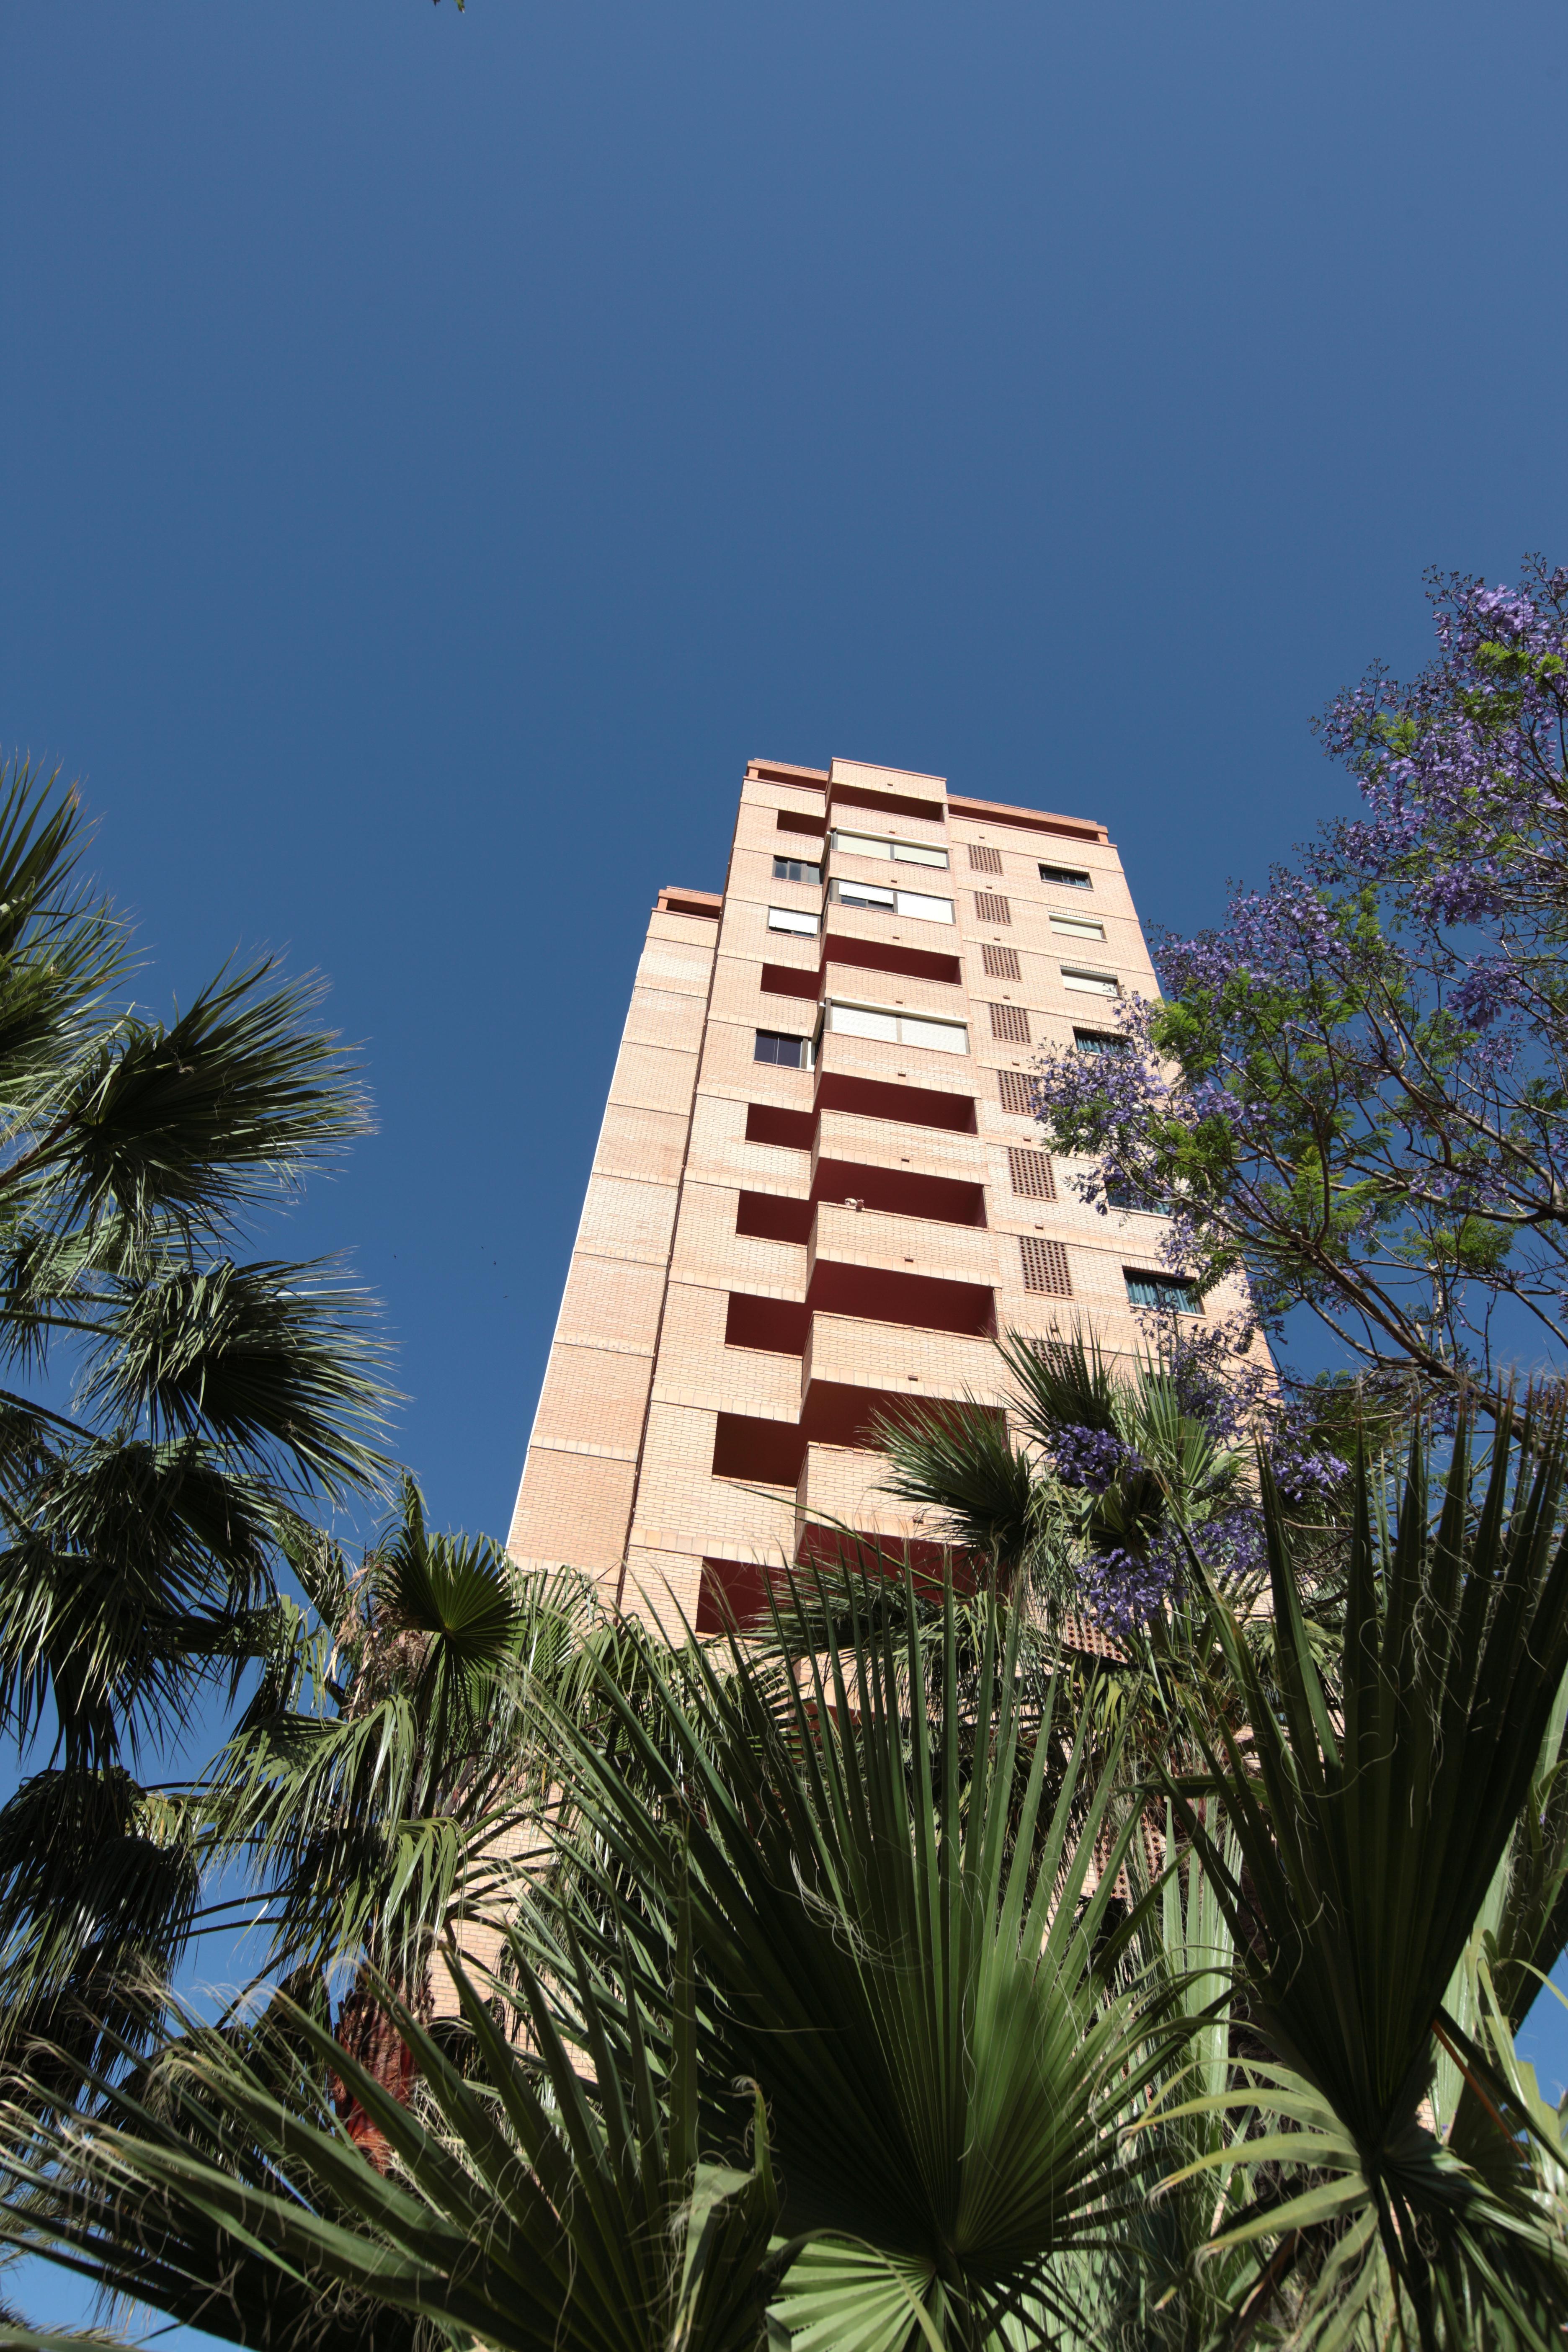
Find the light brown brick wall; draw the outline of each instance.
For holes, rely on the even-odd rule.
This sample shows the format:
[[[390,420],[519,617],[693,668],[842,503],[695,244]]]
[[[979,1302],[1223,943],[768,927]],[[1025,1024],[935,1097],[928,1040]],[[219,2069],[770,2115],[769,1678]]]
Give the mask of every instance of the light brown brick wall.
[[[919,1533],[914,1515],[878,1491],[880,1457],[856,1444],[800,1443],[798,1478],[760,1480],[714,1475],[720,1414],[741,1416],[793,1438],[816,1393],[1003,1398],[998,1360],[987,1339],[837,1312],[815,1312],[799,1354],[725,1344],[731,1294],[799,1305],[816,1269],[918,1276],[993,1290],[997,1323],[1037,1334],[1085,1323],[1113,1355],[1139,1347],[1122,1268],[1158,1265],[1159,1220],[1092,1212],[1072,1196],[1070,1163],[1058,1163],[1054,1202],[1013,1193],[1006,1147],[1038,1142],[1031,1121],[1002,1110],[997,1072],[1027,1069],[1040,1044],[1068,1044],[1074,1026],[1106,1026],[1112,1006],[1063,984],[1064,963],[1114,971],[1124,990],[1154,993],[1154,975],[1115,849],[1096,828],[977,806],[950,810],[944,780],[838,761],[819,785],[747,774],[718,920],[656,911],[638,970],[510,1533],[516,1558],[589,1568],[624,1603],[674,1630],[699,1607],[702,1559],[784,1561],[808,1523],[838,1518],[877,1534]],[[984,1227],[821,1202],[805,1242],[762,1239],[735,1232],[742,1192],[805,1202],[823,1160],[983,1185]],[[965,1055],[826,1032],[815,1073],[757,1063],[752,1045],[758,1028],[810,1037],[820,1022],[816,999],[763,991],[764,964],[824,977],[818,996],[966,1023]],[[901,1085],[975,1105],[973,1134],[816,1106],[822,1076]],[[827,889],[773,877],[774,855],[824,864],[828,882],[844,875],[952,901],[952,925],[832,904]],[[805,814],[853,833],[946,847],[948,870],[829,849],[825,839],[779,826],[780,812]],[[876,942],[959,960],[957,982],[823,961],[831,940]],[[1065,1247],[1071,1297],[1026,1291],[1019,1240],[1037,1234]],[[810,1150],[745,1140],[749,1104],[816,1116]],[[770,906],[819,915],[816,938],[769,930]],[[992,1003],[1027,1012],[1028,1045],[993,1035]],[[1017,952],[1018,980],[984,973],[981,948],[992,940]],[[1041,862],[1090,872],[1087,893],[1042,879]],[[921,812],[834,802],[843,790],[921,804]],[[1102,925],[1103,941],[1054,929],[1051,913]],[[977,893],[1006,898],[1011,920],[1003,926],[979,913]],[[997,853],[1002,871],[970,867],[970,843]]]

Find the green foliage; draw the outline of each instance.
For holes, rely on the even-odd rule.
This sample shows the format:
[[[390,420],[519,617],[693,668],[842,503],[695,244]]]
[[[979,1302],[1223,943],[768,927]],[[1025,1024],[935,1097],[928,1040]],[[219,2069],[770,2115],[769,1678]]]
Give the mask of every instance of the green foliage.
[[[917,1654],[911,1606],[901,1642],[884,1620],[829,1643],[798,1684],[733,1643],[723,1673],[708,1662],[679,1689],[651,1656],[663,1740],[626,1710],[623,1728],[640,1749],[642,1796],[584,1742],[564,1740],[564,1766],[595,1854],[601,1903],[635,1885],[649,1919],[640,1989],[650,2000],[661,1969],[656,1931],[688,1889],[706,1989],[699,2026],[713,2078],[754,2081],[765,2102],[786,2230],[868,2246],[917,2292],[927,2320],[943,2343],[980,2344],[1068,2247],[1107,2242],[1135,2200],[1112,2126],[1179,2034],[1159,2001],[1113,1980],[1130,1931],[1113,1906],[1119,1870],[1138,1825],[1111,1754],[1089,1774],[1080,1739],[1053,1806],[1043,1803],[1051,1717],[1026,1719],[1017,1696],[1017,1615],[986,1628],[970,1708],[960,1704],[957,1623],[949,1596],[931,1675]],[[813,2272],[815,2325],[828,2279]]]
[[[1457,1435],[1439,1512],[1428,1517],[1425,1449],[1414,1444],[1395,1528],[1375,1527],[1368,1474],[1360,1468],[1342,1641],[1333,1688],[1326,1686],[1309,1638],[1281,1514],[1267,1509],[1273,1606],[1273,1678],[1268,1685],[1228,1611],[1215,1609],[1228,1669],[1246,1707],[1247,1748],[1219,1709],[1198,1726],[1247,1874],[1227,1866],[1201,1821],[1190,1823],[1242,1952],[1250,2005],[1278,2060],[1238,2094],[1268,2106],[1277,2127],[1254,2151],[1318,2172],[1321,2179],[1249,2218],[1251,2231],[1307,2230],[1370,2211],[1383,2252],[1429,2345],[1478,2297],[1496,2304],[1521,2343],[1546,2345],[1568,2318],[1568,2257],[1526,2197],[1507,2197],[1438,2141],[1423,2113],[1433,2085],[1438,2032],[1469,2062],[1468,2038],[1443,2005],[1507,1853],[1568,1672],[1568,1543],[1561,1538],[1562,1429],[1521,1424],[1501,1406],[1489,1475],[1474,1499],[1466,1426]]]
[[[175,1749],[205,1692],[230,1690],[278,1645],[286,1552],[302,1514],[384,1479],[376,1440],[388,1397],[367,1301],[330,1267],[241,1257],[256,1221],[365,1129],[369,1114],[352,1060],[318,1024],[319,984],[284,980],[269,963],[223,973],[168,1024],[136,1004],[133,944],[127,928],[79,876],[85,836],[77,798],[15,762],[0,770],[0,1363],[10,1384],[0,1395],[0,1722],[24,1757],[41,1741],[47,1759],[0,1811],[0,2050],[26,2050],[46,2032],[89,2048],[100,2029],[129,2030],[134,2014],[112,1981],[174,1965],[195,1920],[201,1826],[191,1806],[138,1785],[143,1754]]]
[[[780,2265],[773,2249],[776,2206],[763,2108],[755,2106],[753,2160],[735,2167],[700,2156],[691,1927],[679,1914],[666,2015],[672,2029],[667,2063],[655,2065],[634,2000],[614,2043],[602,2030],[586,1971],[575,1982],[584,2041],[575,2051],[562,2039],[542,1984],[520,1959],[529,2048],[510,2040],[460,1969],[453,1969],[472,2050],[461,2070],[386,1985],[380,1996],[417,2064],[423,2095],[417,2115],[345,2054],[310,2008],[278,2000],[263,2037],[196,2032],[163,2060],[149,2084],[120,2093],[89,2133],[67,2135],[68,2181],[43,2165],[25,2111],[4,2117],[16,2186],[0,2238],[26,2249],[41,2230],[79,2274],[156,2303],[241,2346],[290,2344],[327,2352],[359,2324],[375,2346],[406,2344],[408,2320],[510,2352],[751,2352]],[[396,2161],[383,2172],[346,2142],[313,2086],[324,2070],[339,2077],[384,2135]],[[306,2063],[284,2077],[287,2045]],[[42,2341],[17,2330],[13,2346]]]

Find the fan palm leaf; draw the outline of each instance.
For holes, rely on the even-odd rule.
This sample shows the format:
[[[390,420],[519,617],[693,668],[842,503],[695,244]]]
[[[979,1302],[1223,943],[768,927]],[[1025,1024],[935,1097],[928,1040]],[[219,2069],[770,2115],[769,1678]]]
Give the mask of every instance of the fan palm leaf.
[[[187,2317],[238,2344],[268,2343],[278,2306],[292,2316],[302,2294],[323,2294],[329,2313],[400,2314],[510,2352],[754,2352],[779,2265],[764,2115],[755,2108],[753,2160],[744,2166],[712,2164],[700,2155],[694,1977],[689,1924],[678,1928],[667,2064],[654,2065],[635,2002],[626,2014],[630,2042],[614,2050],[596,2022],[594,1988],[584,1971],[576,1986],[585,2037],[577,2057],[559,2034],[543,1986],[519,1959],[531,2053],[525,2056],[458,1966],[453,1971],[472,2051],[460,2070],[384,1983],[377,1990],[416,2063],[423,2090],[416,2109],[344,2054],[310,2009],[278,2001],[272,2020],[308,2064],[289,2087],[234,2039],[200,2032],[164,2061],[162,2103],[121,2091],[110,2121],[40,2135],[24,2112],[5,2117],[16,2195],[0,2224],[0,2240],[50,2254],[101,2285]],[[371,2166],[333,2125],[318,2086],[328,2072],[342,2076],[396,2154],[390,2172]],[[270,2298],[233,2293],[233,2283],[270,2278]]]
[[[1107,2238],[1135,2196],[1110,2122],[1155,2076],[1178,2028],[1160,2008],[1110,1981],[1124,1943],[1112,1896],[1138,1811],[1118,1801],[1117,1759],[1090,1780],[1076,1752],[1054,1808],[1042,1803],[1052,1716],[1026,1720],[1017,1692],[1017,1612],[990,1616],[973,1710],[960,1707],[956,1621],[950,1590],[934,1677],[923,1671],[910,1608],[903,1638],[868,1622],[829,1646],[780,1702],[776,1672],[733,1643],[724,1664],[689,1660],[679,1684],[651,1657],[648,1674],[662,1696],[660,1738],[626,1709],[624,1736],[640,1749],[640,1790],[564,1729],[563,1768],[600,1857],[602,1900],[635,1885],[647,1909],[642,1981],[658,1981],[661,1924],[688,1888],[705,1981],[700,2021],[712,2078],[754,2081],[765,2099],[787,2230],[858,2242],[906,2280],[943,2342],[978,2345],[1064,2248]],[[812,2280],[814,2325],[823,2324],[821,2273]],[[858,2324],[848,2286],[840,2324]]]
[[[1444,2002],[1513,1833],[1568,1665],[1568,1546],[1558,1528],[1563,1467],[1561,1426],[1538,1427],[1500,1406],[1489,1472],[1473,1497],[1468,1428],[1459,1426],[1437,1515],[1429,1517],[1426,1447],[1413,1443],[1395,1528],[1376,1528],[1368,1473],[1359,1465],[1347,1598],[1334,1701],[1318,1668],[1291,1561],[1290,1533],[1265,1469],[1262,1485],[1274,1609],[1268,1681],[1230,1611],[1214,1602],[1228,1671],[1246,1703],[1248,1747],[1217,1706],[1194,1723],[1240,1849],[1246,1877],[1226,1865],[1199,1819],[1187,1817],[1242,1951],[1253,2010],[1281,2065],[1268,2080],[1280,2161],[1324,2177],[1245,2229],[1273,2231],[1372,2211],[1384,2254],[1428,2344],[1478,2295],[1527,2344],[1545,2344],[1568,2316],[1568,2266],[1561,2244],[1527,2202],[1501,2199],[1436,2138],[1424,2117],[1439,2033],[1469,2073],[1484,2062]]]

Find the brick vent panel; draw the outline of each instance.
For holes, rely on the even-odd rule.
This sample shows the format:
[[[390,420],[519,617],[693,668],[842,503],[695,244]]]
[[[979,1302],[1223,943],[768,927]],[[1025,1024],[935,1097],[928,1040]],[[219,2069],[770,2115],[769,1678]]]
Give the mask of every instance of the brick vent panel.
[[[994,1003],[989,1005],[992,1035],[994,1039],[1027,1044],[1031,1041],[1028,1015],[1026,1009],[1009,1003]]]
[[[1008,1070],[997,1073],[1001,1105],[1003,1111],[1028,1117],[1035,1116],[1031,1081],[1025,1073]]]
[[[1062,1243],[1035,1235],[1019,1236],[1025,1287],[1026,1291],[1065,1297],[1072,1296],[1067,1253]]]
[[[1002,895],[985,892],[975,892],[974,898],[976,916],[979,920],[1010,927],[1011,919],[1009,900]]]
[[[1051,1160],[1046,1153],[1025,1147],[1009,1147],[1008,1159],[1014,1193],[1025,1197],[1053,1202],[1058,1198]]]
[[[1022,978],[1017,951],[1009,947],[993,943],[985,943],[983,947],[983,963],[985,975],[1018,981]]]
[[[1001,855],[997,849],[988,845],[971,844],[969,847],[969,862],[972,870],[998,875],[1004,871]]]

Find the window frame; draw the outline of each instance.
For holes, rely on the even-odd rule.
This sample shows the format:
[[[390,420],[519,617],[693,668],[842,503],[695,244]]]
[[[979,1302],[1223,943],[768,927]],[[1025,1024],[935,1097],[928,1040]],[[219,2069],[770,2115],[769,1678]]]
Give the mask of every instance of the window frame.
[[[834,853],[879,858],[886,862],[912,864],[950,872],[951,861],[947,849],[921,844],[908,843],[888,836],[872,835],[834,828],[828,837],[829,847]]]
[[[774,851],[773,858],[773,878],[789,880],[808,887],[821,887],[823,877],[822,860],[789,859]],[[798,872],[789,871],[791,867],[805,869]]]
[[[809,1072],[816,1066],[816,1037],[794,1033],[784,1033],[758,1027],[754,1030],[752,1063],[766,1066]],[[765,1055],[759,1050],[764,1041],[795,1045],[801,1049],[800,1058],[794,1061],[783,1061],[773,1055]]]
[[[821,916],[813,910],[780,908],[770,905],[767,909],[767,930],[774,934],[818,939],[821,934]]]
[[[846,905],[858,911],[889,914],[906,919],[930,921],[951,929],[954,920],[952,900],[933,894],[914,892],[889,885],[866,883],[851,878],[847,886],[852,892],[880,894],[879,900],[865,897],[844,898],[845,877],[835,877],[829,886],[831,904]],[[942,915],[925,911],[929,908],[946,908]],[[891,904],[880,903],[890,898]]]
[[[971,1053],[968,1024],[912,1013],[906,1008],[829,996],[824,1003],[824,1026],[826,1034],[858,1036],[870,1042],[891,1043],[914,1050],[939,1051],[955,1057],[968,1057]],[[892,1034],[845,1026],[840,1027],[834,1016],[840,1012],[892,1024]],[[939,1029],[952,1032],[961,1041],[957,1045],[938,1045],[904,1034],[907,1024],[916,1028]]]
[[[1047,911],[1050,929],[1058,935],[1104,943],[1107,936],[1103,923],[1097,919],[1073,916],[1052,909]]]
[[[1097,971],[1089,967],[1058,964],[1058,973],[1062,986],[1067,992],[1086,993],[1106,1000],[1120,1000],[1123,993],[1119,975],[1112,971]]]
[[[1194,1279],[1145,1269],[1122,1268],[1129,1307],[1142,1311],[1172,1312],[1200,1317],[1204,1314],[1203,1301]],[[1190,1303],[1183,1306],[1168,1296],[1142,1300],[1134,1297],[1134,1283],[1168,1293],[1178,1292]]]
[[[1093,878],[1089,872],[1079,869],[1071,869],[1038,862],[1038,873],[1040,880],[1053,885],[1093,891]]]

